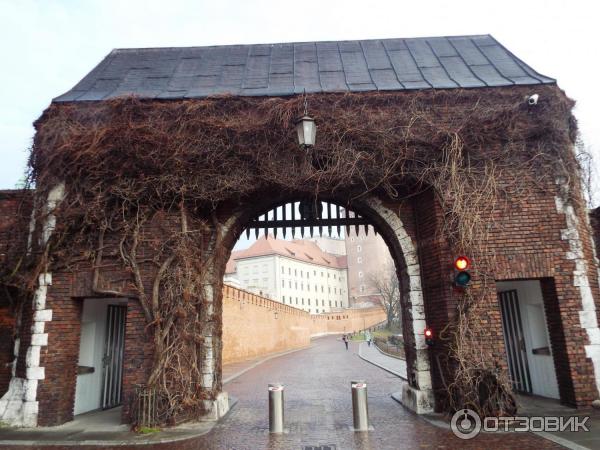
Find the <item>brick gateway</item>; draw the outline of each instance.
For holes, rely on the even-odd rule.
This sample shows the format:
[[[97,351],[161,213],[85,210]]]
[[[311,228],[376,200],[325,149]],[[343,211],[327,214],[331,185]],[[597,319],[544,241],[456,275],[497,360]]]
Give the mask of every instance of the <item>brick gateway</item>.
[[[36,186],[32,210],[18,201],[19,193],[6,193],[1,202],[3,259],[2,331],[15,334],[8,365],[0,381],[8,390],[0,402],[0,420],[20,425],[58,425],[73,418],[78,376],[83,317],[86,302],[115,302],[125,307],[121,388],[124,421],[129,422],[135,386],[160,379],[176,380],[192,406],[174,403],[170,417],[219,416],[227,407],[221,384],[221,323],[222,279],[228,255],[244,228],[259,215],[287,202],[310,198],[345,205],[369,220],[388,244],[401,282],[405,341],[409,380],[403,394],[404,404],[418,412],[447,409],[464,396],[465,376],[491,374],[498,383],[525,371],[519,364],[529,363],[530,393],[556,397],[566,404],[585,408],[598,397],[600,346],[597,318],[598,274],[590,230],[581,198],[573,151],[575,127],[570,111],[572,105],[553,80],[536,73],[489,36],[472,37],[178,49],[116,50],[70,92],[56,99],[36,124],[37,133],[31,162]],[[522,345],[528,358],[516,360],[506,345],[511,317],[503,316],[498,293],[511,291],[522,300]],[[297,148],[292,124],[306,97],[319,125],[318,145],[308,152]],[[474,262],[473,281],[467,294],[453,290],[451,261],[460,252],[467,252]],[[161,359],[172,339],[196,359],[174,377],[172,362]],[[423,334],[426,325],[440,334],[434,346],[427,346]],[[550,370],[548,380],[535,375]]]

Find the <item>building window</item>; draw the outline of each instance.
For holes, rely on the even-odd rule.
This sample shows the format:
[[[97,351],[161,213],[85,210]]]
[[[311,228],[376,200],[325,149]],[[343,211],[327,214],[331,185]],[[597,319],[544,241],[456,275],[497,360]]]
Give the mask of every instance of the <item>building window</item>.
[[[321,305],[324,306],[324,301],[323,299]]]
[[[357,263],[360,264],[362,263],[362,257],[360,256],[358,257],[357,258]]]
[[[285,305],[285,296],[282,296],[282,300]]]
[[[334,273],[333,278],[336,279],[336,274],[335,275]]]
[[[365,285],[361,284],[359,289],[361,293],[365,291]]]
[[[339,306],[338,305],[338,303],[336,300],[335,302],[335,307]]]
[[[303,271],[302,270],[300,271],[301,277],[302,279],[303,277]]]
[[[302,305],[304,305],[304,298],[301,299]]]
[[[313,272],[314,276],[318,275],[317,274],[315,269]]]
[[[338,288],[334,287],[334,293],[337,294],[337,289]]]
[[[321,271],[321,277],[324,277],[324,273],[325,272]]]
[[[294,274],[297,278],[297,269],[294,270]]]
[[[321,291],[323,294],[324,290],[324,288],[322,285],[321,287]]]
[[[328,287],[328,293],[331,293],[331,287]]]
[[[282,280],[282,287],[285,287],[285,280]]]
[[[291,275],[291,268],[288,268],[288,275]]]
[[[356,250],[357,252],[361,252],[362,250],[362,249],[361,245],[357,245]]]
[[[298,284],[296,280],[295,285],[295,289],[298,289]]]
[[[308,299],[307,302],[308,300],[308,305],[311,305],[311,301],[309,297]]]
[[[292,286],[291,280],[287,283],[289,283],[289,288],[293,287]]]
[[[281,273],[284,274],[285,273],[284,268],[282,265],[281,269]]]
[[[363,278],[364,275],[362,271],[359,271],[358,273],[358,277],[361,278]]]
[[[332,305],[332,301],[330,299],[329,301],[329,307],[333,306]]]
[[[295,301],[296,299],[296,305],[298,305],[298,297],[296,297]]]

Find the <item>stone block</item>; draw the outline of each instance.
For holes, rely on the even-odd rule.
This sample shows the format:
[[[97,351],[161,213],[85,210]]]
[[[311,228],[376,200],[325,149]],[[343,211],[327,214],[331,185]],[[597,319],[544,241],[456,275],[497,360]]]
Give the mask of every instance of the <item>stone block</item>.
[[[581,326],[586,329],[593,328],[598,328],[597,315],[595,309],[590,311],[580,311],[579,314]]]
[[[45,379],[45,371],[44,367],[28,367],[26,370],[26,378],[29,380],[40,380]]]
[[[46,333],[42,333],[40,334],[32,334],[31,339],[31,345],[46,346],[47,346],[48,342],[48,334]]]
[[[32,379],[30,380],[26,380],[25,384],[24,385],[24,400],[27,401],[35,401],[37,398],[37,394],[38,380],[36,379]]]
[[[37,401],[24,401],[22,409],[22,427],[37,427],[37,421],[39,409],[39,405]]]
[[[34,312],[33,320],[37,322],[48,322],[52,320],[52,310],[50,309],[44,309],[42,310],[38,310]]]
[[[47,294],[47,286],[43,285],[40,285],[35,291],[33,301],[33,306],[34,310],[41,310],[45,309]]]
[[[52,274],[50,273],[41,273],[38,278],[39,286],[47,286],[52,285]]]
[[[414,388],[407,384],[404,384],[402,390],[402,403],[403,405],[417,414],[425,414],[432,413],[434,408],[434,401],[433,392],[430,390],[422,390]]]
[[[40,364],[40,351],[41,347],[36,345],[33,345],[28,348],[26,356],[26,367],[38,367]]]
[[[31,333],[34,334],[43,334],[45,330],[45,322],[34,322],[31,327]]]

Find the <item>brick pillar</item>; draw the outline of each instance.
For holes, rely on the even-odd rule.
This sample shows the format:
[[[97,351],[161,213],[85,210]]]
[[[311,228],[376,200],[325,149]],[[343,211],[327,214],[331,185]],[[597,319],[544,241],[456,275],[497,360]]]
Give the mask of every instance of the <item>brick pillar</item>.
[[[439,334],[452,318],[456,305],[456,299],[452,296],[450,276],[451,272],[452,255],[445,240],[440,235],[440,225],[443,220],[442,210],[435,200],[433,192],[428,191],[416,197],[413,203],[416,226],[417,249],[420,262],[424,306],[427,325],[435,332],[435,345],[426,349],[430,363],[436,410],[443,410],[447,401],[447,394],[444,386],[443,379],[449,380],[450,376],[446,366],[443,367],[444,373],[440,373],[439,360],[445,365],[447,353],[447,348],[440,339]]]
[[[549,335],[561,402],[570,406],[576,406],[576,401],[567,346],[555,283],[553,278],[545,278],[541,280],[541,287]]]
[[[8,388],[12,370],[12,363],[14,359],[14,332],[15,320],[10,311],[7,305],[3,304],[0,298],[0,398],[6,392]]]
[[[39,403],[38,426],[49,426],[60,425],[73,419],[73,415],[79,354],[82,301],[70,296],[71,286],[69,276],[63,273],[54,275],[52,283],[49,287],[44,311],[49,311],[46,318],[44,331],[47,341],[47,346],[43,347],[40,357],[40,367],[43,371],[38,382],[37,399]],[[34,332],[36,325],[35,319],[40,318],[40,311],[35,311],[34,316]],[[34,338],[41,335],[33,334]]]
[[[154,353],[154,349],[153,336],[149,329],[142,309],[138,300],[130,299],[127,306],[126,329],[125,336],[123,368],[122,389],[122,423],[131,423],[133,418],[131,417],[135,390],[137,385],[145,384],[152,368]]]

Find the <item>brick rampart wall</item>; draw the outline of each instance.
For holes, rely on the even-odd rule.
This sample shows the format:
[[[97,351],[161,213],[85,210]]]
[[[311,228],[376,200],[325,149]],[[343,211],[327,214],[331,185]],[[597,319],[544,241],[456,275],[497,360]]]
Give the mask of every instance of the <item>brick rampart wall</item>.
[[[269,354],[309,346],[311,337],[332,333],[340,333],[356,331],[370,327],[385,320],[385,312],[380,308],[357,310],[346,310],[324,314],[312,315],[302,310],[226,285],[223,290],[223,365]]]

